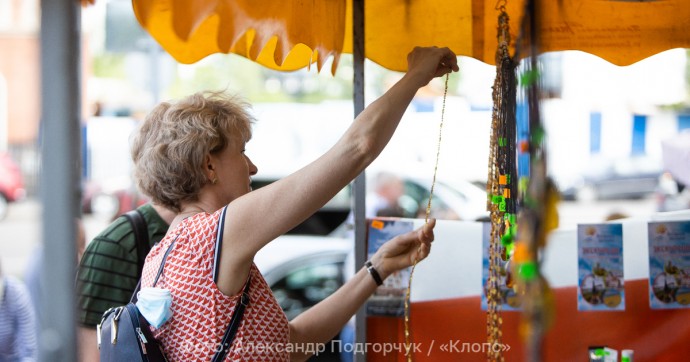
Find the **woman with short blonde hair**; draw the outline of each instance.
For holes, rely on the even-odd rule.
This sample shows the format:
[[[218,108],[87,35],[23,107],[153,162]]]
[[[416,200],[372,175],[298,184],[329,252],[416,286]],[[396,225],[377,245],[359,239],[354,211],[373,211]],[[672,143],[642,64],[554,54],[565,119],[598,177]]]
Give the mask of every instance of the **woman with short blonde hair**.
[[[332,295],[289,322],[253,261],[255,255],[262,247],[300,223],[320,208],[367,167],[381,152],[390,139],[417,90],[435,77],[458,70],[456,56],[447,48],[414,48],[408,56],[409,69],[399,82],[363,111],[335,145],[322,156],[289,176],[251,192],[251,177],[259,171],[244,151],[245,144],[250,138],[251,118],[246,111],[246,104],[236,98],[217,93],[198,93],[175,103],[164,103],[154,109],[145,121],[133,143],[132,152],[138,186],[156,202],[179,212],[165,237],[148,255],[142,276],[142,288],[149,287],[157,280],[156,287],[168,289],[172,297],[172,317],[153,332],[170,361],[208,361],[219,350],[230,352],[225,360],[268,361],[304,360],[317,350],[316,346],[333,338],[387,276],[425,258],[430,250],[435,222],[390,240],[342,287]],[[226,345],[220,342],[229,322],[240,305],[238,301],[248,288],[249,299],[234,341]],[[158,279],[158,268],[165,259],[165,269]],[[216,246],[216,232],[220,243]]]
[[[207,154],[220,152],[230,143],[247,143],[251,137],[251,127],[254,120],[247,111],[248,105],[240,99],[221,92],[199,92],[174,103],[161,103],[150,112],[139,131],[134,138],[132,146],[132,156],[135,166],[134,175],[140,190],[151,197],[154,202],[175,211],[180,211],[181,202],[192,201],[204,185],[210,181],[202,171],[202,165]]]

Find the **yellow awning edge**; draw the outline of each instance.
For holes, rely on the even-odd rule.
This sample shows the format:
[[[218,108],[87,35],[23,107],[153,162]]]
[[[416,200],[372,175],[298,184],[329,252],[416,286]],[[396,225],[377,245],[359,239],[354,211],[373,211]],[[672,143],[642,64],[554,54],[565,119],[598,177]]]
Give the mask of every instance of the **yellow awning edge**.
[[[288,1],[266,0],[259,2],[248,0],[223,1],[219,0],[197,0],[193,1],[175,0],[133,0],[134,13],[140,25],[179,63],[190,64],[215,53],[233,53],[241,55],[272,69],[291,71],[316,63],[319,70],[330,56],[334,58],[333,71],[343,49],[346,1]]]
[[[181,63],[193,63],[213,53],[233,53],[241,55],[272,69],[290,71],[316,64],[319,71],[329,58],[333,57],[331,72],[335,73],[340,53],[352,53],[352,0],[291,1],[281,0],[132,0],[137,20],[167,52]],[[690,46],[690,0],[641,1],[621,0],[569,0],[549,1],[543,0],[539,2],[540,20],[540,52],[579,50],[598,56],[616,65],[628,65],[665,50]],[[449,46],[456,54],[475,58],[488,64],[494,64],[498,11],[495,0],[367,0],[365,4],[365,52],[367,58],[390,70],[406,71],[406,55],[415,46]],[[509,1],[505,5],[510,18],[511,38],[517,40],[526,0]]]

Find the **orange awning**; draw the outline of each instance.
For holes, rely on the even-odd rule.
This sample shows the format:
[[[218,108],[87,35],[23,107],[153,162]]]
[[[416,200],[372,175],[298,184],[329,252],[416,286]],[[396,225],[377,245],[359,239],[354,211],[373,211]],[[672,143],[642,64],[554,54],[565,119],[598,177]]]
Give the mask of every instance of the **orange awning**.
[[[352,53],[351,0],[314,0],[310,1],[262,0],[133,0],[133,6],[139,22],[178,62],[190,64],[214,53],[236,53],[276,70],[295,70],[315,63],[320,70],[329,57],[334,57],[333,72],[341,53]],[[616,65],[628,65],[662,51],[674,48],[690,48],[690,0],[541,0],[540,5],[541,19],[541,51],[579,50],[594,54]],[[472,57],[493,65],[496,46],[497,0],[366,0],[365,5],[365,38],[366,57],[388,69],[402,71],[406,68],[405,56],[415,46],[433,45],[447,46],[460,55]],[[506,5],[515,39],[523,13],[525,0],[509,0]]]

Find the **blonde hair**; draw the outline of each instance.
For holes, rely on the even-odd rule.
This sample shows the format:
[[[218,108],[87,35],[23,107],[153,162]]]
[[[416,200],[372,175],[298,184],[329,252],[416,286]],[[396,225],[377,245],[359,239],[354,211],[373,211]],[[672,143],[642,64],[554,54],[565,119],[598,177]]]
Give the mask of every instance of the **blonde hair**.
[[[155,107],[147,116],[132,141],[131,154],[134,165],[134,177],[139,190],[150,197],[154,202],[179,213],[182,201],[196,201],[201,188],[209,181],[203,171],[206,155],[223,151],[232,142],[247,142],[251,137],[251,127],[254,120],[247,110],[250,106],[238,97],[219,92],[199,92],[173,103],[164,102]]]

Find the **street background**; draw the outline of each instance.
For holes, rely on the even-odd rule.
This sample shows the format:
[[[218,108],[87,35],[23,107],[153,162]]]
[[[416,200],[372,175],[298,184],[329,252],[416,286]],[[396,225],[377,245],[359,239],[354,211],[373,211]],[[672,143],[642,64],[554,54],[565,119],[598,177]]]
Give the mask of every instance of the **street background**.
[[[315,67],[291,72],[272,71],[237,55],[214,54],[192,65],[179,64],[156,44],[134,19],[131,0],[106,0],[82,9],[82,157],[81,180],[84,200],[98,193],[113,195],[134,193],[127,138],[151,108],[162,100],[175,99],[203,90],[222,90],[240,95],[252,104],[258,122],[246,152],[259,167],[259,176],[281,178],[323,153],[352,121],[353,57],[343,53],[336,73],[331,75],[328,61],[319,73]],[[644,176],[651,163],[654,179],[666,170],[662,169],[662,142],[690,128],[690,50],[674,48],[621,68],[598,57],[578,51],[553,52],[540,55],[542,87],[545,95],[541,111],[547,135],[548,171],[560,190],[589,191],[582,176],[595,175],[594,181],[610,181],[610,169],[591,166],[642,158],[650,162],[632,168],[628,163],[612,163],[617,176]],[[8,153],[21,170],[28,199],[10,205],[8,217],[0,222],[0,255],[5,273],[22,276],[28,257],[42,241],[39,198],[40,152],[40,105],[39,0],[2,1],[0,21],[0,153]],[[486,182],[491,125],[492,95],[495,67],[467,57],[459,57],[460,71],[449,78],[446,108],[442,106],[445,82],[439,78],[419,91],[389,146],[372,166],[399,170],[413,163],[425,166],[413,176],[431,177],[436,153],[439,120],[446,109],[439,173],[447,179]],[[611,213],[621,212],[628,216],[646,216],[661,208],[651,193],[641,200],[562,202],[559,207],[561,228],[573,228],[578,223],[602,222]],[[365,61],[365,104],[383,94],[402,74],[384,69],[371,61]],[[88,241],[108,224],[109,220],[85,213],[84,220]],[[639,185],[637,177],[626,184]],[[518,99],[518,110],[525,105],[522,99]]]
[[[3,238],[0,242],[0,255],[4,272],[22,278],[27,260],[41,242],[41,210],[40,203],[34,199],[29,199],[11,206],[7,219],[0,221],[0,234]],[[578,223],[593,223],[602,222],[610,213],[621,212],[631,217],[648,216],[655,211],[655,200],[651,197],[640,200],[616,200],[592,202],[563,201],[559,205],[559,228],[575,228]],[[83,220],[85,225],[87,241],[89,241],[108,224],[108,221],[94,216],[86,215]]]

